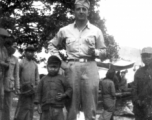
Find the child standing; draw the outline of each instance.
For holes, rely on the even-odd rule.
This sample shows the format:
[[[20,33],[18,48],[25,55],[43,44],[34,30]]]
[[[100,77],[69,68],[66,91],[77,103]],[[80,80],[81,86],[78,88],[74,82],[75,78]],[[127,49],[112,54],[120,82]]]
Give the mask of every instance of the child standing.
[[[64,120],[63,110],[64,104],[65,99],[67,98],[71,98],[72,90],[72,89],[68,84],[65,77],[63,75],[59,75],[58,73],[61,65],[61,61],[58,57],[54,56],[50,56],[47,63],[48,76],[47,74],[45,77],[43,77],[38,86],[37,92],[35,100],[35,104],[40,104],[41,106],[42,111],[41,120]]]
[[[35,50],[33,47],[27,47],[25,51],[25,58],[21,60],[19,68],[20,84],[21,88],[21,92],[19,96],[19,99],[17,107],[15,114],[15,120],[31,120],[33,119],[34,107],[34,99],[35,95],[34,94],[34,90],[36,87],[39,81],[39,78],[38,67],[34,60],[33,59],[34,54]]]

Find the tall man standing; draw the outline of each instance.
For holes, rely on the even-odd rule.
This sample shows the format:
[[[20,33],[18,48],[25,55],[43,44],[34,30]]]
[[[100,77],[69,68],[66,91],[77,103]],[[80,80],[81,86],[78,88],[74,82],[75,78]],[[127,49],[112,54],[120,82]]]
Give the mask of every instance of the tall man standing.
[[[138,69],[135,74],[134,80],[133,95],[134,111],[135,116],[135,120],[152,120],[152,48],[150,47],[145,47],[147,48],[143,48],[141,56],[142,60],[145,65],[145,66]]]
[[[79,113],[81,109],[84,113],[86,119],[88,120],[92,120],[96,111],[98,92],[99,79],[98,70],[95,60],[96,57],[101,57],[101,56],[106,54],[104,40],[103,35],[100,29],[90,23],[88,20],[89,11],[90,3],[88,0],[76,0],[75,3],[74,13],[75,17],[75,22],[64,27],[60,29],[56,36],[49,43],[49,51],[53,54],[58,54],[58,52],[57,47],[62,44],[60,43],[66,42],[65,46],[66,50],[68,56],[67,61],[66,73],[68,78],[68,81],[73,89],[73,94],[71,102],[69,106],[68,107],[68,120],[75,120],[77,116],[77,113]],[[62,66],[64,62],[62,60]]]

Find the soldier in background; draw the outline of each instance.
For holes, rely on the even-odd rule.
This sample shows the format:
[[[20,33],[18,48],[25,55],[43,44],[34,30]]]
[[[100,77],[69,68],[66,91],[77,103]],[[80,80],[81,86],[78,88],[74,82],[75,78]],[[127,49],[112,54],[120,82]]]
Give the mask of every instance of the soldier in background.
[[[5,45],[4,47],[5,38],[9,37],[10,36],[8,32],[6,32],[8,31],[2,28],[0,28],[0,120],[2,120],[2,116],[4,103],[4,75],[6,74],[6,70],[7,70],[9,66],[6,62],[7,58],[8,58],[8,54]]]
[[[143,62],[145,65],[145,66],[138,69],[135,74],[134,78],[133,95],[134,112],[135,116],[135,120],[152,120],[152,48],[150,47],[146,47],[142,49],[141,57]]]

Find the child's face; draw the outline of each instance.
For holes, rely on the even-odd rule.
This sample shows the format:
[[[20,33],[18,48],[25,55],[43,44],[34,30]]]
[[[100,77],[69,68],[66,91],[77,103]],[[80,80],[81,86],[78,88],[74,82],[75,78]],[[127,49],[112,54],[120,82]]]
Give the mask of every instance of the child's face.
[[[26,51],[25,54],[28,59],[33,59],[34,55],[34,52],[32,51]]]
[[[50,64],[48,65],[47,66],[48,74],[52,76],[53,76],[57,75],[59,71],[60,65],[56,64]]]

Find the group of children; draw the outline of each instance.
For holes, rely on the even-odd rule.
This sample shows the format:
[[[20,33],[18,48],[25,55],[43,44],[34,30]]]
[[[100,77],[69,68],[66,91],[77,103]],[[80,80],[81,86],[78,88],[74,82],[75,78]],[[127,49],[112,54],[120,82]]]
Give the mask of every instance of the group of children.
[[[42,110],[41,116],[41,120],[62,120],[64,119],[63,110],[64,104],[64,100],[70,98],[72,94],[72,89],[66,80],[66,79],[63,75],[59,75],[58,73],[60,69],[61,64],[61,60],[58,57],[54,56],[49,57],[48,61],[47,62],[47,66],[48,74],[41,79],[41,81],[39,81],[39,76],[37,64],[32,60],[34,53],[34,48],[30,47],[28,47],[25,51],[25,58],[21,60],[19,67],[20,85],[20,91],[18,103],[15,114],[15,120],[31,120],[33,119],[34,107],[35,105],[40,106],[41,106],[41,112]],[[33,90],[35,92],[30,92]]]
[[[2,107],[3,105],[2,119],[5,120],[10,120],[11,116],[10,111],[11,113],[12,100],[13,92],[15,92],[18,96],[18,101],[17,106],[15,111],[14,120],[31,120],[33,119],[34,111],[35,106],[41,106],[41,110],[42,112],[40,116],[41,120],[64,120],[64,117],[62,108],[64,107],[64,102],[66,98],[67,100],[71,97],[72,93],[72,89],[66,80],[66,77],[58,74],[60,69],[61,64],[61,60],[58,57],[54,56],[50,56],[47,62],[47,66],[48,74],[46,75],[40,80],[39,76],[38,67],[36,63],[33,59],[35,50],[34,47],[27,47],[25,50],[24,54],[24,58],[19,62],[17,58],[13,55],[15,52],[15,48],[13,44],[7,47],[6,48],[8,55],[5,61],[1,61],[0,65],[5,67],[6,69],[4,76],[4,98],[2,103],[1,101]]]

